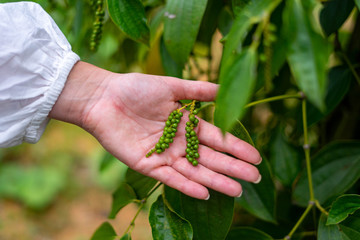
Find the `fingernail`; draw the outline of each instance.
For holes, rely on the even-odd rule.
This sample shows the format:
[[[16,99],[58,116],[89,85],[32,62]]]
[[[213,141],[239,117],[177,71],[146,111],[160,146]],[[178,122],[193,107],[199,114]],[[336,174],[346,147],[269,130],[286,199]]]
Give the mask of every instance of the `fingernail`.
[[[255,164],[255,165],[259,165],[262,161],[262,158],[260,158],[260,161],[256,163]]]
[[[258,178],[255,182],[254,180],[254,183],[257,184],[261,181],[262,177],[260,174]]]
[[[242,190],[241,193],[237,196],[238,198],[242,196],[243,192]]]
[[[210,194],[204,199],[205,200],[209,200],[210,196]]]

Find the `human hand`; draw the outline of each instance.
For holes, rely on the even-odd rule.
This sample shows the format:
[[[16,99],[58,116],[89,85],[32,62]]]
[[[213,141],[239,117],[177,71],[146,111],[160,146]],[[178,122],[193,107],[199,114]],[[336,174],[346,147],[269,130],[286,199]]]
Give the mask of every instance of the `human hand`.
[[[210,196],[207,187],[231,196],[239,196],[242,192],[241,185],[229,176],[252,182],[259,182],[261,177],[256,167],[251,164],[260,164],[261,158],[257,150],[247,143],[227,133],[224,138],[219,129],[206,121],[200,119],[199,126],[195,128],[200,142],[199,147],[199,165],[195,167],[190,164],[185,157],[186,142],[185,137],[185,123],[189,112],[184,111],[184,116],[179,124],[178,131],[170,148],[161,154],[154,154],[148,158],[144,157],[154,146],[162,134],[165,122],[170,112],[180,107],[179,99],[195,99],[201,101],[211,101],[215,98],[218,86],[212,83],[182,80],[176,78],[148,75],[136,73],[126,74],[115,74],[79,61],[71,72],[64,89],[49,116],[61,120],[76,124],[84,128],[96,138],[107,151],[133,169],[143,174],[156,179],[167,185],[195,198],[206,199]],[[227,153],[235,157],[224,154]]]

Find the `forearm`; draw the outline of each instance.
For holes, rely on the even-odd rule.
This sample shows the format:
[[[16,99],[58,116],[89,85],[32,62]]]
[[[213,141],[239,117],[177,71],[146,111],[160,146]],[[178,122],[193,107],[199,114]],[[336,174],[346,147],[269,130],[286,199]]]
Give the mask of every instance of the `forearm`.
[[[87,127],[83,125],[88,113],[96,102],[102,95],[106,86],[106,80],[111,73],[110,72],[79,60],[73,67],[68,77],[63,90],[49,114],[49,117],[55,119],[75,124],[82,127]]]

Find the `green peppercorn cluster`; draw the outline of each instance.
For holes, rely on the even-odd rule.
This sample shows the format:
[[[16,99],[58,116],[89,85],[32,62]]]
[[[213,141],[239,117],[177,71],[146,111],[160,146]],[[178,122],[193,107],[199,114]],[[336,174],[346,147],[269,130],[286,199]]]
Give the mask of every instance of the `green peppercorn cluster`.
[[[190,109],[189,120],[188,122],[187,120],[185,131],[186,129],[186,133],[185,135],[187,143],[186,154],[186,156],[187,160],[195,166],[199,164],[198,163],[197,159],[199,158],[198,147],[199,149],[199,142],[198,138],[194,129],[198,124],[200,120],[196,118],[196,114],[198,113],[198,109],[193,109],[194,107]]]
[[[103,0],[97,0],[95,4],[94,3],[96,11],[95,12],[95,20],[93,24],[93,29],[92,34],[90,40],[90,48],[92,51],[96,51],[102,36],[102,29],[105,12],[103,8]]]
[[[183,113],[177,110],[174,110],[174,111],[170,113],[164,127],[163,135],[161,136],[159,140],[156,144],[154,148],[149,151],[146,155],[146,157],[149,157],[155,152],[159,154],[165,151],[165,149],[169,148],[170,144],[173,142],[173,138],[176,136],[177,128],[180,122],[180,120],[183,115]]]

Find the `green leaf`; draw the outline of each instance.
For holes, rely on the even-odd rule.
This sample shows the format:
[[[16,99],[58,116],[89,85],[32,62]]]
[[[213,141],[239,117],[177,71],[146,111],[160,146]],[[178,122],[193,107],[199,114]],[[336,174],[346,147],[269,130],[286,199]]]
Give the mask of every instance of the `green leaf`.
[[[234,198],[209,189],[210,195],[210,200],[201,200],[192,198],[172,188],[165,186],[165,200],[170,203],[171,208],[181,216],[189,221],[193,227],[194,239],[218,240],[224,239],[228,232],[232,222],[234,203]]]
[[[163,67],[165,71],[166,75],[175,77],[182,78],[182,71],[184,67],[185,66],[177,64],[174,60],[170,55],[166,48],[163,38],[161,38],[160,43],[160,54],[162,62]]]
[[[287,58],[289,63],[290,68],[299,87],[305,94],[309,100],[311,102],[322,111],[326,110],[324,102],[326,86],[326,74],[330,50],[329,43],[317,32],[312,24],[314,21],[312,14],[312,9],[308,9],[304,7],[308,1],[294,0],[288,0],[286,4],[283,16],[284,20],[283,21],[284,30],[287,36],[288,42]]]
[[[124,207],[135,200],[137,198],[136,194],[132,188],[132,187],[125,183],[122,183],[118,188],[113,194],[113,199],[111,211],[108,217],[111,219],[113,219],[115,218],[117,213]]]
[[[300,171],[300,162],[302,155],[295,147],[291,145],[284,135],[282,129],[278,128],[275,135],[271,141],[270,148],[270,162],[275,175],[280,181],[280,182],[286,186],[291,186],[291,185]]]
[[[236,18],[233,23],[230,31],[226,38],[222,60],[221,65],[232,65],[234,58],[241,50],[242,44],[251,26],[259,22],[268,14],[270,14],[281,1],[279,0],[252,0],[237,14]],[[224,71],[222,66],[220,72]],[[239,2],[245,2],[244,0]]]
[[[262,181],[258,184],[254,184],[244,181],[237,179],[235,180],[241,183],[243,190],[243,194],[241,198],[237,198],[236,201],[249,212],[263,220],[275,223],[276,222],[275,215],[275,198],[276,193],[274,184],[271,177],[270,168],[266,160],[262,160],[264,161],[258,166],[259,171],[262,176]],[[254,144],[246,128],[242,125],[240,121],[237,121],[230,132],[232,134],[236,137],[245,141],[254,146]]]
[[[347,238],[343,238],[339,230],[337,225],[334,225],[326,226],[326,215],[322,214],[320,217],[319,222],[317,236],[318,240],[344,240]]]
[[[95,232],[91,238],[91,240],[114,240],[117,235],[114,229],[109,222],[104,222]]]
[[[130,234],[126,234],[124,235],[119,239],[122,240],[131,240],[131,235]]]
[[[230,231],[226,238],[226,240],[256,240],[272,240],[273,238],[267,234],[258,229],[253,228],[249,227],[237,227],[239,228],[235,228]]]
[[[355,3],[358,9],[360,10],[360,0],[355,0]]]
[[[360,177],[360,141],[347,141],[345,142],[338,142],[332,143],[324,147],[312,160],[312,176],[315,198],[322,204],[342,194],[352,186]],[[300,177],[296,186],[293,192],[293,198],[299,205],[304,207],[307,206],[309,199],[309,194],[307,176],[306,170],[304,170]]]
[[[111,164],[119,160],[117,160],[117,159],[108,152],[105,152],[104,155],[100,161],[99,171],[102,172],[108,168]]]
[[[238,203],[245,209],[250,213],[259,218],[265,221],[276,223],[275,214],[275,202],[276,196],[275,187],[272,179],[269,165],[265,158],[262,162],[258,167],[260,173],[262,177],[261,183],[256,184],[250,183],[242,180],[236,179],[242,186],[243,190],[242,198],[237,198],[236,201]]]
[[[166,4],[166,8],[164,24],[164,39],[166,47],[170,55],[175,61],[175,62],[181,66],[187,61],[191,51],[193,48],[199,29],[201,21],[207,5],[207,0],[168,0]]]
[[[326,225],[327,218],[323,213],[321,216],[319,221],[318,230],[318,240],[356,240],[360,239],[360,214],[353,214],[353,215],[349,217],[343,222],[339,224]]]
[[[135,171],[130,168],[128,168],[125,179],[127,184],[132,188],[136,195],[137,199],[141,200],[147,196],[147,195],[150,191],[155,185],[158,181],[154,179],[147,176],[141,174]]]
[[[131,38],[136,41],[149,45],[149,41],[150,33],[149,28],[147,24],[147,21],[144,8],[140,0],[107,0],[108,10],[111,18],[116,25],[126,34]]]
[[[350,214],[354,213],[356,210],[360,209],[360,195],[350,194],[346,195],[343,195],[336,199],[336,201],[332,204],[326,224],[326,225],[335,224],[341,222],[346,219],[349,215]]]
[[[327,88],[325,100],[326,109],[325,113],[320,111],[310,103],[307,106],[308,125],[310,126],[319,121],[332,112],[335,108],[341,101],[344,97],[348,91],[353,77],[351,72],[347,66],[338,66],[330,69],[328,75],[329,83]]]
[[[228,131],[237,119],[241,118],[245,111],[245,106],[251,96],[255,84],[256,76],[256,72],[255,72],[257,63],[256,52],[252,47],[244,50],[242,54],[238,55],[232,65],[222,67],[222,71],[220,74],[220,88],[217,95],[215,114],[214,116],[215,124],[220,127],[224,131]]]
[[[193,234],[191,226],[189,222],[170,209],[164,202],[162,194],[160,195],[156,201],[152,205],[149,214],[149,221],[152,229],[152,233],[153,239],[158,240],[168,240],[175,239],[173,240],[182,239],[192,239]]]
[[[343,24],[349,16],[351,12],[354,7],[354,1],[350,0],[332,0],[323,3],[325,7],[321,10],[320,15],[320,22],[322,27],[327,36],[337,31]]]

